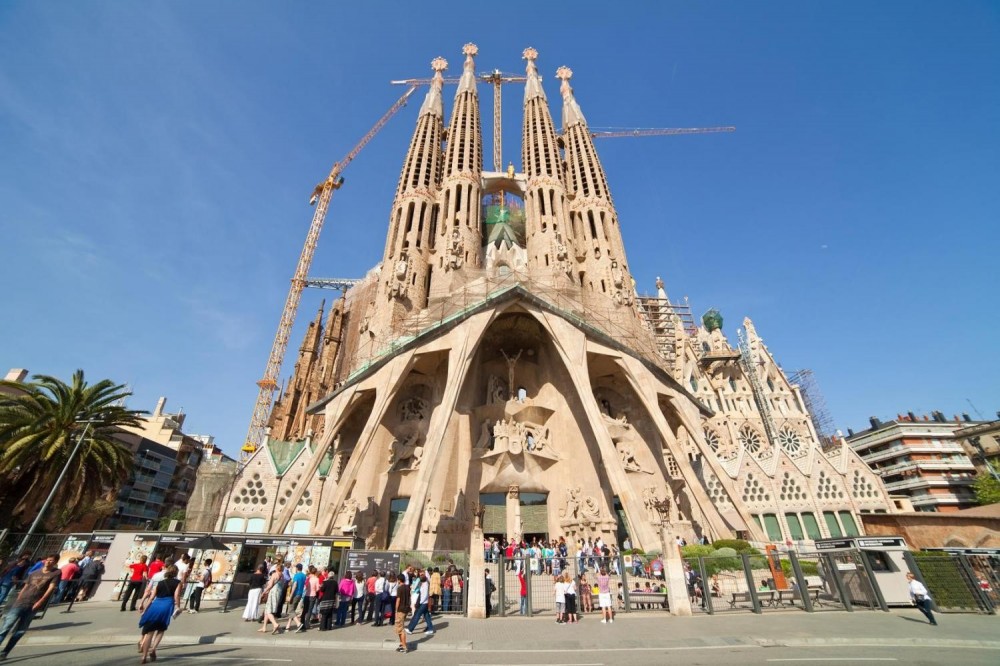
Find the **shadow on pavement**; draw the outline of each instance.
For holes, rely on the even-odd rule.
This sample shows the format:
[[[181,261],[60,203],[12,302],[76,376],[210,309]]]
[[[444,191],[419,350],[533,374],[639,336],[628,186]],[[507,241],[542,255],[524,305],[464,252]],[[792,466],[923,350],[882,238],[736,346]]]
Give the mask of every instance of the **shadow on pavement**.
[[[74,627],[86,626],[94,623],[91,622],[58,622],[60,623],[32,625],[31,632],[64,629]]]

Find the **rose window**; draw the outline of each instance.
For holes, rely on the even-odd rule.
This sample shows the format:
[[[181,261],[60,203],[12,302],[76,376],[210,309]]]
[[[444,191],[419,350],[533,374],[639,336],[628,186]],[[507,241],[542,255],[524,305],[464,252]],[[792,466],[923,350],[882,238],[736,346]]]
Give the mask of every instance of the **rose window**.
[[[739,434],[739,441],[748,452],[752,454],[758,454],[763,448],[763,441],[760,435],[756,431],[749,427],[744,427]]]
[[[777,439],[780,446],[791,456],[796,456],[803,452],[803,442],[799,434],[786,426],[778,434]]]

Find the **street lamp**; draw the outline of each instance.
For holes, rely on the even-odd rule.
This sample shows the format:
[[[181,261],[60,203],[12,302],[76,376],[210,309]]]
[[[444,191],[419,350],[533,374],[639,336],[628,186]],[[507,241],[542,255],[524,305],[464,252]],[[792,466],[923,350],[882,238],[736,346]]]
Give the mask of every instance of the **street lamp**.
[[[38,512],[33,522],[24,537],[16,552],[23,553],[27,546],[28,542],[40,523],[45,513],[52,501],[58,489],[66,475],[80,447],[85,439],[92,425],[96,423],[100,423],[104,420],[99,417],[85,418],[81,418],[82,414],[73,422],[85,424],[84,430],[78,438],[76,443],[65,464],[54,484],[48,496]]]

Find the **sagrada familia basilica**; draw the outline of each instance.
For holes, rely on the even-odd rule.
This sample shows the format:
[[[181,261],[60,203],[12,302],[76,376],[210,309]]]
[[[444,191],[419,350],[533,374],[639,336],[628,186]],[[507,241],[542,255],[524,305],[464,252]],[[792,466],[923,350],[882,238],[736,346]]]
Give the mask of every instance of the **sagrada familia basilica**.
[[[659,548],[661,524],[690,541],[701,535],[781,542],[858,533],[861,513],[894,510],[880,478],[841,440],[822,446],[799,389],[788,380],[748,318],[735,348],[723,335],[721,315],[710,310],[699,327],[679,316],[658,279],[656,297],[637,296],[609,185],[565,66],[556,70],[562,100],[561,131],[556,128],[537,68],[537,51],[526,48],[521,170],[484,171],[474,45],[469,44],[447,123],[442,99],[444,58],[433,60],[434,77],[421,107],[396,189],[381,263],[308,327],[291,380],[272,412],[268,441],[251,456],[224,503],[217,527],[228,532],[328,535],[356,533],[374,548],[413,549],[467,548],[478,507],[486,534],[624,538],[645,549]]]

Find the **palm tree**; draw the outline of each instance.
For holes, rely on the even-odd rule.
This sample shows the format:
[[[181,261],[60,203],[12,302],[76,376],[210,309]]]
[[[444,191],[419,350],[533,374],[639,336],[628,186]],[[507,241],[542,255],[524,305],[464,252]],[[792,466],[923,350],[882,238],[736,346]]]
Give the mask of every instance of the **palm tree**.
[[[93,502],[112,489],[117,489],[128,477],[133,464],[133,452],[114,437],[122,426],[140,426],[143,411],[125,409],[123,400],[132,394],[123,386],[106,379],[91,385],[86,384],[82,370],[76,370],[69,385],[49,375],[34,375],[31,383],[0,381],[0,410],[0,516],[8,516],[7,522],[25,522],[31,519],[51,490],[85,427],[81,421],[91,421],[84,441],[53,501],[49,515],[72,516],[87,511]]]

